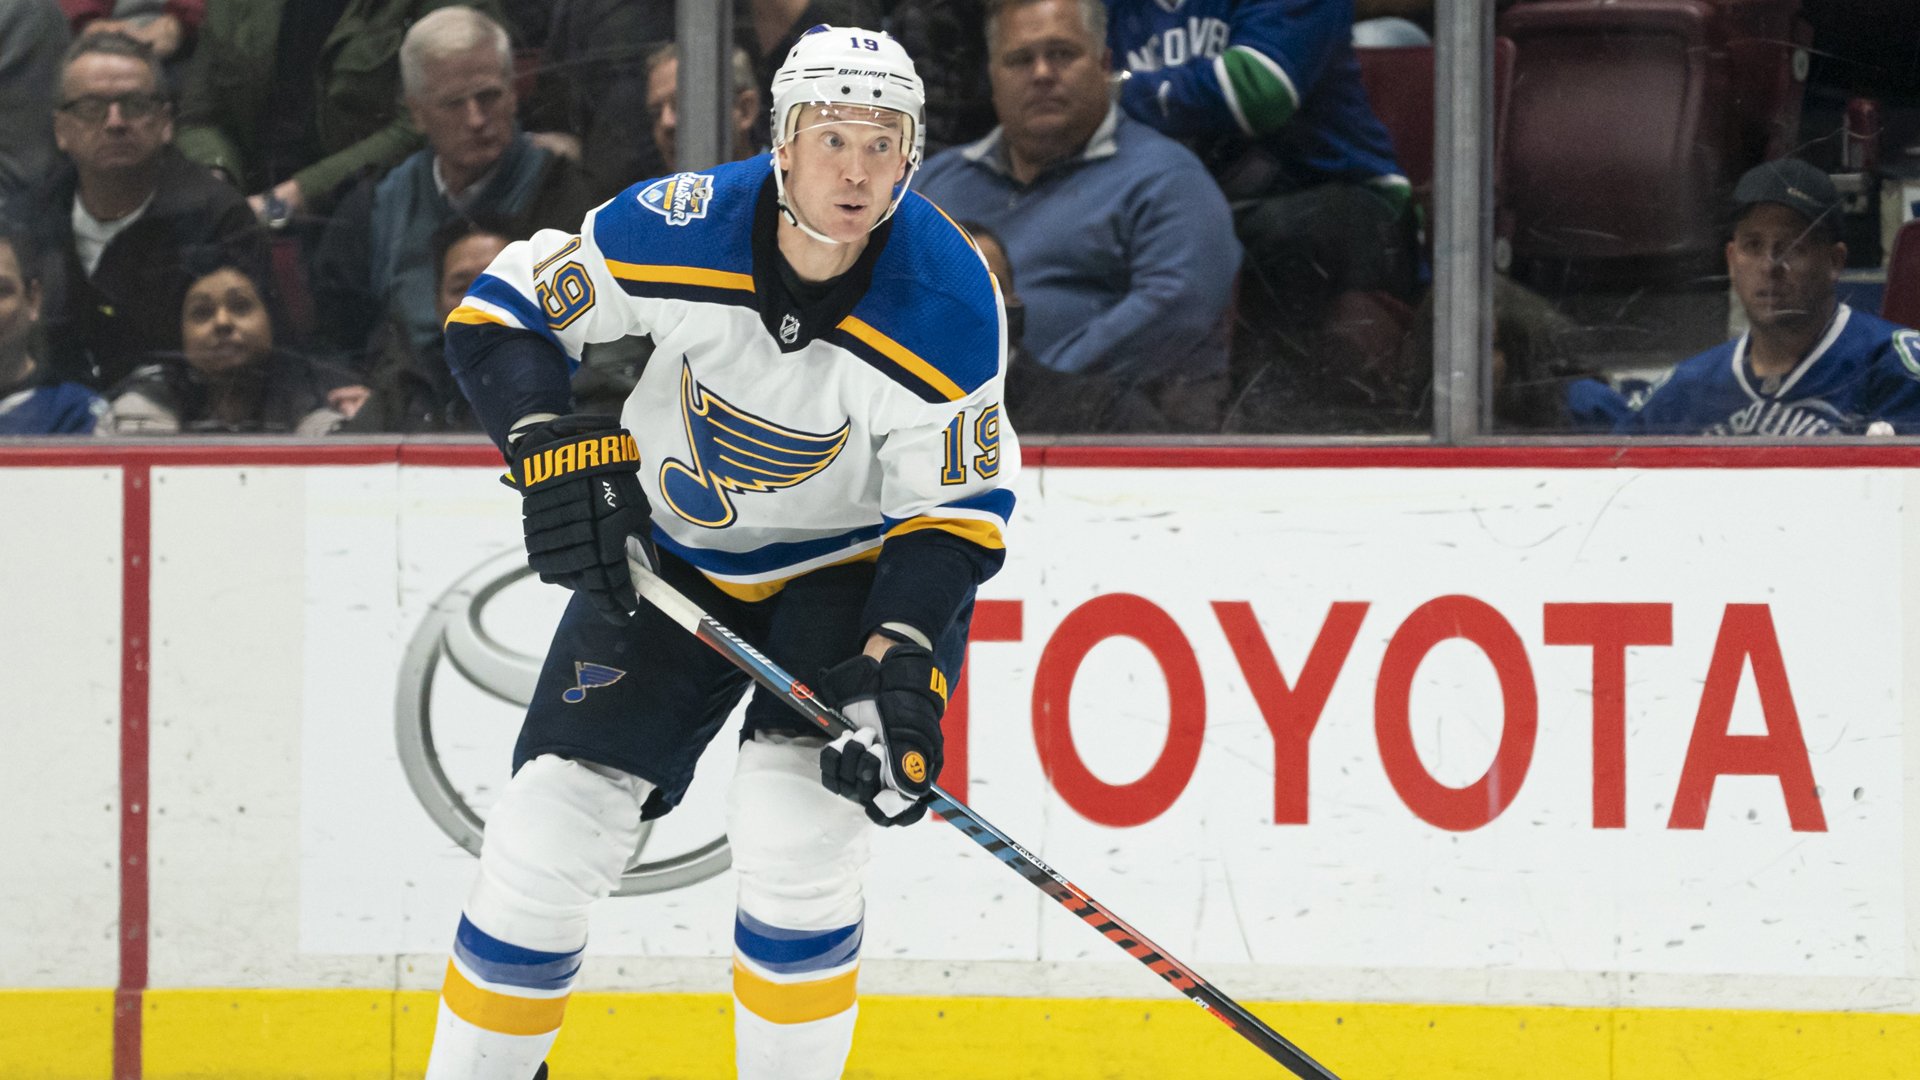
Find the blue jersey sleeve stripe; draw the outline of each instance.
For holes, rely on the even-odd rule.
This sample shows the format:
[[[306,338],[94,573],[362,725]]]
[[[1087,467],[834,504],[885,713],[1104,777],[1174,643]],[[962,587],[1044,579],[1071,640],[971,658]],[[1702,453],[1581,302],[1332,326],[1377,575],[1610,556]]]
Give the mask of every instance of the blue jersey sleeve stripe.
[[[513,315],[525,329],[540,333],[557,347],[571,355],[551,328],[545,314],[530,300],[506,282],[489,274],[482,273],[468,290],[468,295],[484,301]]]
[[[941,509],[967,510],[992,514],[1004,522],[1010,520],[1016,501],[1015,492],[1006,488],[996,488],[980,494],[942,504],[912,517],[939,517]],[[888,529],[913,518],[885,517],[885,524]]]

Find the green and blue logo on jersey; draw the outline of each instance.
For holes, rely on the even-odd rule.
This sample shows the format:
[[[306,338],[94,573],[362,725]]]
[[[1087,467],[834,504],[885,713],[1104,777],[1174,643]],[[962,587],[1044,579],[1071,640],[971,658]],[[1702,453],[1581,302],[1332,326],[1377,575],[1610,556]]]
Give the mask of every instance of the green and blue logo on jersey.
[[[683,226],[693,220],[706,217],[713,195],[713,181],[710,175],[689,172],[678,174],[655,181],[640,192],[637,199],[643,206],[666,219],[668,225]]]
[[[737,518],[731,496],[748,493],[764,493],[795,486],[828,468],[849,441],[850,420],[830,434],[815,434],[783,427],[753,415],[710,393],[695,381],[683,357],[681,396],[683,422],[688,438],[690,462],[669,458],[660,469],[659,485],[665,504],[682,519],[705,528],[725,528]]]
[[[1892,340],[1893,345],[1903,364],[1912,376],[1920,379],[1920,332],[1908,329],[1902,329],[1895,333]]]

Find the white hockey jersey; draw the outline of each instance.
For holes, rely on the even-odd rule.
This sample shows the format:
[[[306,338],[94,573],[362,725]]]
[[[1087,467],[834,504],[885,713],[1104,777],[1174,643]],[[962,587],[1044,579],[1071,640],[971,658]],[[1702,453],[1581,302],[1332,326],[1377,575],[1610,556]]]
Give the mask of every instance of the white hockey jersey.
[[[780,285],[774,240],[770,157],[764,156],[636,185],[589,214],[578,236],[548,229],[505,248],[448,321],[480,332],[495,326],[540,333],[577,362],[585,344],[650,334],[656,349],[622,411],[641,452],[640,480],[652,506],[655,540],[742,600],[765,598],[799,573],[877,554],[887,538],[926,529],[942,530],[996,553],[1004,548],[1019,458],[1017,439],[1000,406],[1006,359],[1005,313],[994,282],[968,236],[929,202],[911,193],[826,301],[797,309]],[[831,325],[805,325],[825,311]],[[778,290],[785,308],[766,302]]]

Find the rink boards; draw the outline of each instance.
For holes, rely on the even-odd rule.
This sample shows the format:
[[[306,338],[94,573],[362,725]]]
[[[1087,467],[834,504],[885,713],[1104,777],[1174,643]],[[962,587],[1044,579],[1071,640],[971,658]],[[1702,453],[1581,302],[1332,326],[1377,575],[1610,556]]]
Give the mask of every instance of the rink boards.
[[[1903,823],[1920,765],[1910,730],[1917,453],[1903,449],[1186,451],[1050,448],[1028,456],[1006,570],[983,590],[966,677],[948,719],[949,789],[1345,1077],[1896,1075],[1919,1055],[1914,844]],[[9,781],[0,793],[0,1076],[418,1076],[447,942],[474,864],[406,773],[426,730],[458,799],[484,817],[560,593],[516,577],[517,508],[486,448],[354,444],[320,447],[0,451],[5,619],[0,644]],[[857,1076],[1265,1076],[1262,1058],[950,829],[933,823],[882,835],[870,880]],[[565,1077],[726,1075],[731,888],[721,855],[690,875],[652,874],[596,914],[590,960],[554,1062]],[[729,748],[719,739],[686,806],[648,836],[647,864],[715,847]]]

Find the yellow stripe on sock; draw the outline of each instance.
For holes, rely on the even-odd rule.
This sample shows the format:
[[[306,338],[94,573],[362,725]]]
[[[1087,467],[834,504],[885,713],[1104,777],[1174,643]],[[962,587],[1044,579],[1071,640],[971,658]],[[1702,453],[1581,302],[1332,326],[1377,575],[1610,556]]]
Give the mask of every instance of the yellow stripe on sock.
[[[733,991],[739,1004],[756,1015],[775,1023],[794,1024],[810,1022],[834,1016],[853,1007],[857,998],[856,984],[857,968],[826,979],[792,983],[779,983],[766,979],[736,963],[733,968]]]
[[[482,1029],[501,1034],[526,1036],[547,1034],[560,1028],[568,997],[564,996],[553,998],[525,998],[506,995],[473,984],[450,961],[442,993],[443,999],[454,1014]]]

